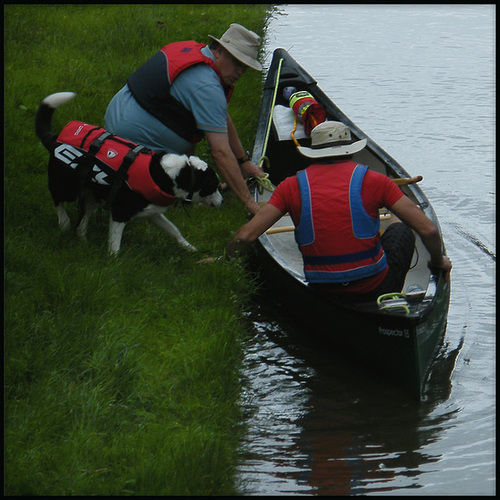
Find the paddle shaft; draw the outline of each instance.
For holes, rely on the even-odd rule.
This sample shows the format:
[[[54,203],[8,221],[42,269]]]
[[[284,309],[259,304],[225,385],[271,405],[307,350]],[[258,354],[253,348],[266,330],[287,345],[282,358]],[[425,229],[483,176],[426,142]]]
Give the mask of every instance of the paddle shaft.
[[[295,230],[295,226],[284,226],[280,227],[272,227],[268,229],[265,233],[267,235],[280,233],[285,232],[290,232]]]

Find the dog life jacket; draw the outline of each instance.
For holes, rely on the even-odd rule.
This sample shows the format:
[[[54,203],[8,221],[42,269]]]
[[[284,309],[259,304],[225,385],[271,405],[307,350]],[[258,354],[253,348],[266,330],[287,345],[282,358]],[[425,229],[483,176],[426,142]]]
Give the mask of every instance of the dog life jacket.
[[[114,135],[102,128],[77,121],[72,121],[63,128],[57,139],[58,144],[54,151],[54,156],[76,170],[83,180],[90,178],[92,182],[111,186],[111,193],[107,201],[108,207],[121,184],[124,180],[132,190],[140,194],[149,202],[161,206],[170,206],[176,201],[176,197],[161,190],[151,177],[149,168],[152,157],[154,153],[145,147],[132,143]]]
[[[222,81],[220,72],[211,58],[203,55],[200,50],[207,45],[193,41],[183,41],[169,44],[165,46],[141,66],[128,78],[127,83],[133,96],[142,107],[165,125],[187,141],[192,143],[199,142],[203,137],[203,133],[197,127],[193,114],[180,102],[170,94],[170,88],[178,74],[191,66],[202,63],[209,65],[216,73],[221,81],[228,103],[231,97],[234,87],[225,85]]]
[[[362,183],[367,170],[366,166],[356,165],[352,171],[339,180],[342,184],[342,192],[348,192],[350,206],[352,231],[350,238],[345,238],[341,243],[342,253],[338,254],[339,245],[334,236],[328,240],[318,242],[315,237],[314,212],[314,195],[311,195],[310,182],[314,183],[314,170],[303,170],[296,174],[301,198],[301,211],[300,220],[295,232],[295,237],[302,253],[306,280],[312,283],[343,283],[368,277],[383,271],[388,264],[379,238],[380,221],[378,217],[374,219],[364,209],[361,196]]]

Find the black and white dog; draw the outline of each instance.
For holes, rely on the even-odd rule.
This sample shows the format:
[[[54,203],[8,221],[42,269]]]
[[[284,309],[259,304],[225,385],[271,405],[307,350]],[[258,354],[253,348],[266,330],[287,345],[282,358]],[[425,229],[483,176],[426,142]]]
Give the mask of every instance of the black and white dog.
[[[176,226],[162,214],[177,199],[198,202],[207,206],[219,206],[222,202],[217,174],[199,157],[154,152],[108,133],[103,129],[80,122],[71,122],[62,130],[71,130],[58,136],[51,131],[52,115],[56,109],[77,95],[69,91],[49,95],[40,103],[35,120],[36,134],[50,153],[48,168],[48,184],[56,209],[61,230],[70,229],[70,221],[62,203],[79,201],[79,218],[77,230],[80,237],[85,238],[89,220],[100,200],[105,200],[110,211],[109,240],[109,252],[114,255],[119,251],[124,228],[127,222],[133,218],[145,218],[173,237],[180,245],[191,251],[197,250],[182,235]],[[130,157],[121,162],[120,168],[110,166],[104,161],[121,155],[120,148],[126,147]],[[92,139],[92,133],[96,138],[97,147],[93,149],[84,147],[85,140]]]

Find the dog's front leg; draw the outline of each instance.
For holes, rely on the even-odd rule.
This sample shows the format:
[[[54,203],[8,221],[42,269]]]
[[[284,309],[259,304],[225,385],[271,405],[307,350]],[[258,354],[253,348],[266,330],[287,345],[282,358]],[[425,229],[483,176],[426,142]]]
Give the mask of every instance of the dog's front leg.
[[[196,251],[196,248],[187,241],[182,235],[178,228],[162,214],[155,214],[148,217],[148,220],[157,226],[165,232],[171,236],[183,247],[190,251]]]
[[[111,215],[110,217],[109,230],[109,253],[112,255],[116,255],[120,249],[122,236],[126,223],[124,222],[118,222],[113,220]]]
[[[62,202],[55,206],[58,218],[58,223],[61,230],[62,231],[67,231],[70,229],[71,223],[69,218],[64,207],[63,203]]]
[[[98,203],[97,201],[90,191],[83,190],[80,196],[80,212],[81,210],[80,219],[77,228],[77,234],[81,239],[85,240],[89,221],[91,218],[97,207]]]

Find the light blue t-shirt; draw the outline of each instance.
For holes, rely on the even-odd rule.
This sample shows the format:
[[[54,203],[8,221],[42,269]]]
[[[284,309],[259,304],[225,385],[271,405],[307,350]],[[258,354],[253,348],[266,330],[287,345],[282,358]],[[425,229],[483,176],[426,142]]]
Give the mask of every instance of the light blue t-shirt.
[[[105,116],[105,125],[106,129],[116,135],[133,142],[146,146],[153,150],[165,150],[173,153],[184,154],[189,152],[192,148],[193,144],[182,138],[141,107],[132,95],[126,84],[113,98],[108,106]],[[199,64],[182,71],[173,82],[171,89],[171,94],[192,112],[198,128],[203,131],[227,133],[227,101],[219,78],[212,68],[205,64]],[[213,54],[207,45],[202,50],[203,54],[213,59]]]

